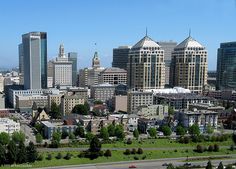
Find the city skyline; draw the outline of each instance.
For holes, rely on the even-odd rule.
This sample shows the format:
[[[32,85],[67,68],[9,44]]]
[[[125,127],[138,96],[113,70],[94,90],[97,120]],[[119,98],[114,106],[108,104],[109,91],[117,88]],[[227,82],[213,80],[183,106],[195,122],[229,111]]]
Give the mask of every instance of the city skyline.
[[[208,51],[209,70],[216,70],[217,50],[222,42],[226,42],[235,41],[236,36],[233,32],[236,27],[236,23],[233,21],[236,15],[236,6],[234,0],[226,1],[213,0],[205,1],[203,0],[190,2],[186,0],[180,1],[169,0],[165,1],[160,0],[156,1],[152,0],[148,2],[143,0],[138,2],[134,1],[119,1],[111,3],[107,0],[103,0],[98,4],[91,1],[77,1],[71,0],[70,3],[63,0],[57,3],[44,0],[39,4],[35,2],[10,0],[10,1],[1,2],[2,9],[0,12],[0,20],[3,26],[0,33],[1,37],[0,41],[1,47],[1,62],[0,67],[4,67],[9,68],[18,66],[18,46],[21,40],[21,35],[28,32],[37,31],[47,32],[48,38],[48,60],[56,57],[59,44],[64,43],[67,52],[78,52],[78,67],[82,68],[91,66],[91,59],[95,51],[98,51],[101,61],[101,65],[105,67],[111,67],[113,48],[125,45],[132,45],[144,36],[146,27],[148,28],[148,34],[154,41],[165,41],[172,40],[179,43],[187,36],[190,28],[192,37],[204,45]],[[9,64],[9,57],[11,59]]]

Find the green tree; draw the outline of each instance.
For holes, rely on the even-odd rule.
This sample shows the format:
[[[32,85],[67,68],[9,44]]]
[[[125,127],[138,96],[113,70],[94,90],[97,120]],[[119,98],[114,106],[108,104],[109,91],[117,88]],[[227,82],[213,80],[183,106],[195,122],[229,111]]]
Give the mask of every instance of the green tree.
[[[211,161],[209,160],[207,164],[206,169],[213,169],[213,167]]]
[[[109,134],[107,128],[103,127],[102,127],[100,131],[100,138],[102,138],[104,140],[108,140],[109,138]]]
[[[38,133],[40,133],[42,136],[44,132],[44,129],[43,124],[39,123],[35,123],[35,125],[34,126]]]
[[[27,161],[30,162],[35,162],[35,160],[36,160],[38,155],[37,150],[34,144],[32,143],[34,142],[30,142],[28,146],[26,148]]]
[[[87,132],[86,137],[86,141],[87,139],[90,143],[91,141],[94,137],[94,136],[91,132]]]
[[[18,156],[17,161],[17,163],[21,163],[19,164],[24,163],[27,161],[26,150],[25,144],[22,142],[20,142],[18,148],[17,158]]]
[[[236,134],[235,131],[232,135],[232,139],[235,145],[236,143]]]
[[[62,135],[61,132],[57,131],[53,133],[51,143],[51,147],[56,148],[58,148],[60,146],[61,136]]]
[[[186,132],[185,128],[180,125],[178,126],[177,126],[176,130],[176,134],[179,135],[183,136],[187,133]]]
[[[85,100],[84,106],[86,107],[87,111],[90,111],[90,106],[88,102],[86,101]]]
[[[9,133],[8,135],[6,132],[2,132],[1,134],[0,132],[0,144],[5,145],[7,145],[9,143],[10,139]]]
[[[169,126],[165,125],[161,127],[161,131],[163,132],[164,136],[170,136],[172,133],[171,128]]]
[[[115,135],[118,139],[123,140],[125,136],[124,129],[122,125],[117,125],[115,128]]]
[[[190,127],[189,127],[188,131],[189,129],[189,134],[193,136],[197,136],[200,135],[200,130],[198,125],[196,124],[194,124]]]
[[[7,147],[8,149],[7,158],[10,164],[12,164],[16,162],[17,160],[17,158],[18,150],[15,142],[11,140],[8,145]]]
[[[156,129],[154,128],[149,128],[148,132],[151,138],[152,136],[152,138],[156,137],[157,133]]]
[[[75,140],[76,137],[75,137],[74,133],[70,132],[69,135],[69,139],[71,140]]]
[[[22,131],[18,132],[16,132],[16,131],[12,133],[12,139],[15,143],[19,144],[21,142],[25,142],[25,135]]]
[[[61,118],[62,114],[61,116],[60,107],[54,102],[52,102],[51,105],[51,112],[50,110],[49,115],[52,117],[50,118],[57,119]]]
[[[111,150],[107,149],[104,154],[105,157],[111,157],[112,155]]]
[[[139,137],[139,133],[138,129],[136,129],[133,131],[133,135],[137,140]]]
[[[102,104],[104,103],[100,100],[95,100],[94,103],[95,105]]]
[[[108,132],[110,137],[116,136],[115,135],[115,125],[114,124],[110,124],[107,128],[108,128]]]
[[[170,105],[168,108],[168,114],[170,115],[174,115],[174,110]]]
[[[6,151],[4,146],[0,143],[0,166],[4,165],[6,161]]]
[[[82,137],[83,139],[85,136],[85,132],[83,127],[82,126],[78,126],[74,132],[75,135],[78,136]]]
[[[215,130],[211,127],[213,126],[208,125],[206,129],[207,134],[212,134],[214,131]]]
[[[39,133],[37,133],[35,137],[36,137],[36,142],[41,144],[43,140],[43,138],[41,134]]]
[[[218,169],[224,169],[224,166],[222,162],[220,162],[217,168]]]
[[[90,152],[100,152],[102,145],[97,136],[94,136],[91,141],[90,144],[90,149],[89,147]]]
[[[66,130],[62,130],[61,138],[64,139],[66,139],[69,135],[69,134]]]
[[[74,114],[87,115],[88,115],[88,111],[85,105],[79,104],[80,105],[76,105],[72,110],[73,115]]]

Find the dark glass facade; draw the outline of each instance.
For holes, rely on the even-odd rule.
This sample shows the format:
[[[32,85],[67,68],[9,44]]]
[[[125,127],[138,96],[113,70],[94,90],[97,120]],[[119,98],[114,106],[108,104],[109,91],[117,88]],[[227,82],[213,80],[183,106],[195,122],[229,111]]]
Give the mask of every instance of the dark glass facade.
[[[75,86],[77,85],[77,79],[78,81],[77,74],[77,53],[75,52],[70,52],[69,51],[68,56],[69,61],[72,61],[72,85]]]

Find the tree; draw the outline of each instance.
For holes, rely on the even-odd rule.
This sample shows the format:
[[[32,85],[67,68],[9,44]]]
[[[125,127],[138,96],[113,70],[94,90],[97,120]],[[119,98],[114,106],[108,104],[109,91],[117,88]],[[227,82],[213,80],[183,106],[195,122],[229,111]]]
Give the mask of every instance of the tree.
[[[78,136],[82,137],[83,139],[85,136],[85,132],[83,127],[82,126],[78,126],[74,132],[75,135]]]
[[[39,133],[37,133],[35,137],[36,137],[36,142],[41,144],[43,140],[43,138],[41,134]]]
[[[94,103],[95,105],[102,104],[104,103],[100,100],[95,100]]]
[[[17,159],[17,163],[21,163],[19,164],[24,163],[27,161],[26,150],[25,144],[22,142],[20,142],[18,148],[18,152],[17,156],[18,158]]]
[[[70,132],[69,135],[69,139],[71,140],[75,140],[76,137],[75,137],[74,133]]]
[[[176,130],[176,134],[182,136],[183,136],[187,133],[186,132],[185,128],[180,125],[178,126],[177,126]]]
[[[10,164],[12,164],[16,162],[17,161],[17,157],[18,151],[16,144],[13,140],[11,140],[8,145],[8,147],[7,145],[8,149],[7,158]]]
[[[34,126],[38,133],[40,133],[42,136],[44,132],[44,128],[43,124],[39,123],[35,123],[35,125]]]
[[[99,156],[99,152],[100,152],[102,146],[97,136],[93,137],[90,143],[90,148],[89,149],[90,155],[90,159],[94,159],[98,157]]]
[[[207,134],[212,134],[214,132],[214,128],[213,130],[212,126],[208,125],[207,126],[206,130]]]
[[[108,128],[108,132],[110,137],[116,136],[115,135],[115,125],[114,124],[110,124],[107,128]]]
[[[88,102],[86,101],[85,100],[84,105],[89,113],[90,110],[90,106]]]
[[[105,157],[111,157],[112,155],[111,150],[107,149],[104,154]]]
[[[138,129],[136,129],[133,131],[133,135],[137,140],[139,137],[139,133]]]
[[[143,149],[142,148],[138,148],[137,153],[139,154],[143,154]]]
[[[6,161],[6,151],[4,146],[0,143],[0,166],[4,165]]]
[[[25,135],[22,131],[18,132],[16,132],[16,131],[12,133],[12,139],[15,143],[19,144],[21,142],[25,142]]]
[[[108,140],[109,138],[109,134],[107,128],[103,127],[102,127],[100,131],[100,138],[102,138],[104,140]]]
[[[51,143],[51,147],[56,148],[58,148],[60,146],[61,136],[62,135],[61,132],[57,131],[53,133]]]
[[[220,162],[217,168],[218,169],[224,169],[224,166],[222,162]]]
[[[122,125],[117,125],[115,128],[115,135],[118,139],[123,140],[125,136],[124,129]]]
[[[1,132],[0,135],[0,144],[5,145],[7,145],[9,143],[10,139],[9,133],[8,135],[6,132]]]
[[[161,131],[163,132],[164,136],[170,136],[172,132],[170,127],[166,125],[165,125],[161,127]]]
[[[30,142],[28,146],[26,148],[27,161],[30,162],[35,162],[35,160],[36,160],[38,155],[37,152],[35,145],[34,146],[33,142]]]
[[[156,137],[157,133],[156,129],[154,128],[149,128],[148,132],[151,138],[152,136],[152,138]]]
[[[168,108],[168,114],[170,115],[174,115],[174,110],[170,105]]]
[[[90,143],[91,141],[94,137],[94,136],[91,132],[87,132],[86,137],[86,141],[87,139]]]
[[[76,105],[72,110],[73,115],[74,114],[87,115],[88,115],[88,111],[85,105],[79,104],[80,105]]]
[[[52,102],[51,105],[51,112],[50,110],[49,115],[52,117],[50,118],[57,119],[61,118],[60,107],[54,102]]]
[[[66,130],[62,130],[61,138],[64,139],[66,139],[69,135],[69,134]]]
[[[232,141],[233,139],[234,144],[236,144],[236,133],[234,132],[232,136]]]
[[[188,131],[189,129],[189,134],[193,136],[194,136],[198,135],[196,136],[200,135],[200,130],[198,125],[196,124],[194,124],[190,127],[189,127]]]
[[[213,169],[213,167],[211,161],[209,160],[207,164],[206,169]]]

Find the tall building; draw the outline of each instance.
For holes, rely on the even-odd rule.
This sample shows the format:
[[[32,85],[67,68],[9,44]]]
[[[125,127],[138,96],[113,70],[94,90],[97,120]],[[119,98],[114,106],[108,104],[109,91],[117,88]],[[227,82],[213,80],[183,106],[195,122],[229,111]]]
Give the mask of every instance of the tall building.
[[[24,74],[24,88],[27,89],[39,89],[43,88],[43,89],[47,88],[47,36],[46,32],[32,32],[22,35],[23,54]]]
[[[171,60],[171,55],[174,50],[175,46],[176,48],[177,42],[171,41],[160,41],[162,42],[157,42],[161,47],[164,51],[164,55],[165,67],[165,85],[169,85],[170,72]]]
[[[72,62],[72,84],[73,86],[77,86],[77,53],[75,52],[69,52],[68,55],[68,60]]]
[[[150,37],[146,36],[143,38],[137,43],[132,47],[129,53],[129,58],[127,67],[128,77],[128,85],[130,89],[151,89],[164,88],[165,80],[165,69],[164,54],[164,50],[154,41],[153,41]]]
[[[171,73],[171,85],[174,86],[178,86],[189,89],[194,93],[201,93],[205,84],[207,84],[207,67],[208,69],[207,60],[207,51],[204,46],[203,46],[198,42],[190,36],[189,36],[182,42],[175,47],[173,53],[172,51]]]
[[[72,86],[72,61],[69,61],[65,54],[64,50],[64,46],[62,43],[59,48],[59,54],[55,61],[53,63],[53,79],[54,87],[58,86],[59,87],[65,87]]]
[[[100,72],[99,77],[99,84],[108,83],[114,85],[123,84],[127,84],[127,72],[126,70],[114,67],[112,68],[107,68],[104,70]]]
[[[18,45],[18,49],[19,61],[19,72],[20,84],[24,84],[24,79],[23,81],[24,75],[23,77],[24,73],[24,62],[23,58],[24,60],[23,51],[23,44],[22,43]]]
[[[222,43],[220,44],[220,48],[218,49],[217,62],[217,89],[236,89],[236,42],[228,42],[226,43]]]
[[[131,46],[121,46],[117,48],[114,48],[113,51],[113,58],[112,67],[116,67],[127,70],[128,57],[130,49],[131,49]]]
[[[99,68],[100,66],[100,60],[98,54],[98,52],[95,52],[94,56],[92,60],[92,67],[95,68]]]
[[[54,75],[53,70],[53,63],[54,61],[53,60],[49,60],[47,64],[47,84],[48,88],[54,87],[53,86],[53,73]]]

